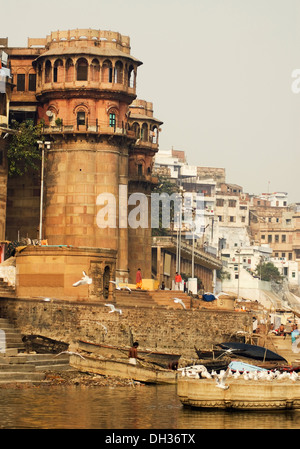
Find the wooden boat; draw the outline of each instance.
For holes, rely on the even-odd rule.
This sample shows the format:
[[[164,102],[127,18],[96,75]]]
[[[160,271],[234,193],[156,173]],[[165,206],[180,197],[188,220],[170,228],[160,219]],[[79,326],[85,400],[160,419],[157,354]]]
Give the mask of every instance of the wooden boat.
[[[33,351],[40,354],[56,354],[63,351],[67,351],[69,344],[64,342],[55,340],[41,335],[23,335],[22,339],[28,352]]]
[[[106,376],[113,376],[151,384],[175,384],[177,381],[177,371],[170,370],[156,367],[145,366],[139,361],[137,365],[133,365],[127,362],[120,360],[113,360],[91,356],[81,356],[77,354],[71,354],[69,363],[73,367],[82,372],[94,373]]]
[[[203,359],[210,360],[219,359],[223,357],[221,356],[225,356],[227,355],[225,351],[227,350],[223,349],[219,349],[205,350],[197,349],[194,345],[195,351],[199,359]]]
[[[101,344],[80,340],[78,342],[78,349],[82,350],[89,353],[100,355],[110,358],[112,357],[128,359],[128,353],[130,348],[125,348],[114,346]],[[152,363],[153,363],[163,368],[169,369],[170,363],[178,363],[178,362],[182,354],[177,354],[167,353],[152,351],[142,350],[138,349],[138,359]]]
[[[239,357],[239,356],[263,361],[279,361],[287,363],[286,359],[274,352],[264,347],[260,346],[242,343],[234,342],[227,342],[216,345],[224,349],[231,349],[233,355]]]
[[[226,385],[230,388],[224,389],[216,387],[216,383],[214,379],[197,379],[185,377],[178,377],[177,384],[177,394],[182,404],[194,408],[230,409],[245,410],[283,410],[300,409],[300,382],[293,382],[292,380],[278,381],[247,381],[242,378],[237,379],[231,378],[227,378]]]

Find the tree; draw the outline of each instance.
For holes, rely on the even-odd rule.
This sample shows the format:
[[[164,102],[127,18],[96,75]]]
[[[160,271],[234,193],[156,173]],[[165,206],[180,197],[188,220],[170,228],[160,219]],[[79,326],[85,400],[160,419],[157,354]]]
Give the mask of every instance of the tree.
[[[260,262],[256,267],[255,273],[261,280],[265,281],[269,281],[273,280],[276,281],[280,281],[282,278],[278,269],[272,262],[263,262],[265,263]]]
[[[36,170],[40,169],[40,164],[38,163],[41,159],[41,154],[38,147],[37,140],[41,140],[42,125],[35,125],[31,119],[20,123],[13,121],[11,127],[17,131],[13,136],[7,151],[8,165],[8,173],[10,177],[16,175],[21,176],[26,173],[31,169]]]

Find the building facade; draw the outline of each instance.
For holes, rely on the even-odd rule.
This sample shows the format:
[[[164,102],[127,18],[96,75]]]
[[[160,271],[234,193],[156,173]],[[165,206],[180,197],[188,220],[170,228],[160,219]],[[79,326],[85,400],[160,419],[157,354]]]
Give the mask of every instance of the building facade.
[[[44,39],[28,39],[28,46],[24,48],[4,48],[9,56],[15,86],[12,93],[10,118],[19,121],[30,119],[43,125],[43,137],[50,144],[44,147],[44,174],[42,220],[37,206],[40,199],[41,186],[39,176],[20,179],[10,179],[9,184],[9,204],[7,216],[10,225],[7,234],[7,239],[15,239],[18,231],[23,237],[36,238],[38,232],[49,245],[64,245],[77,247],[104,248],[117,251],[116,278],[124,282],[133,281],[140,261],[131,256],[139,250],[139,254],[143,254],[145,271],[147,266],[151,267],[151,242],[138,235],[138,231],[129,229],[128,223],[120,227],[121,203],[126,205],[129,194],[142,188],[142,192],[148,192],[152,184],[152,159],[158,148],[159,126],[163,123],[153,117],[152,104],[144,102],[136,103],[137,71],[142,62],[130,54],[130,38],[115,32],[86,29],[53,32]],[[25,211],[27,222],[22,221],[22,215],[18,210],[20,191],[30,188],[21,206]],[[103,212],[107,204],[107,198],[112,200],[113,210],[109,209],[108,218]]]

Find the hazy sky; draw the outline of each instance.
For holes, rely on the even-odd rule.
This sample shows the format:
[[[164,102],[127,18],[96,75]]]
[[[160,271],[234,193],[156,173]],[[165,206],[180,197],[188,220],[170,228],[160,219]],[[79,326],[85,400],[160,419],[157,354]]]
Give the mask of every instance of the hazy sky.
[[[9,46],[27,46],[27,37],[44,37],[52,31],[79,28],[89,28],[116,31],[131,38],[131,53],[144,63],[138,70],[137,87],[137,97],[154,103],[154,116],[164,122],[160,136],[160,149],[165,151],[171,148],[185,150],[189,164],[225,168],[227,182],[239,184],[249,193],[284,191],[289,193],[289,202],[300,202],[300,95],[292,92],[292,71],[300,68],[300,0],[294,0],[117,0],[9,0],[0,0],[1,10],[1,37],[9,37]]]

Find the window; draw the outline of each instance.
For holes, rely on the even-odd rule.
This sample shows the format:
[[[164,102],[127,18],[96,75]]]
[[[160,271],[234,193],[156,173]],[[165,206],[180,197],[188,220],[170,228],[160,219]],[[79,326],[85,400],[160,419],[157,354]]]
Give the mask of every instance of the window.
[[[110,113],[109,116],[109,125],[110,127],[114,127],[115,129],[116,123],[116,114],[114,113]]]
[[[85,125],[85,112],[83,111],[79,111],[77,114],[77,124],[78,126],[83,125]]]
[[[236,200],[229,200],[229,205],[228,203],[229,207],[236,207]]]
[[[36,91],[36,74],[29,74],[29,91]]]
[[[142,164],[138,164],[138,175],[141,176],[143,175],[143,165]]]
[[[25,91],[25,74],[18,74],[17,77],[17,91]]]
[[[286,241],[286,235],[282,235],[282,243],[285,243]]]
[[[279,235],[275,235],[275,243],[278,243],[279,241]]]
[[[217,199],[216,202],[216,206],[223,207],[224,205],[224,199]]]
[[[281,254],[282,258],[285,258],[285,252],[282,252],[282,256]]]
[[[265,235],[261,235],[261,239],[264,240],[265,240]]]
[[[291,260],[292,260],[292,253],[288,253],[288,259]]]
[[[6,116],[7,114],[7,103],[6,94],[0,92],[0,115]]]
[[[241,218],[241,222],[245,222],[245,218],[247,217],[243,216]]]
[[[272,235],[268,235],[268,243],[271,243],[272,241]]]
[[[83,58],[80,58],[77,63],[77,80],[80,81],[87,81],[88,77],[88,65],[87,61]]]
[[[235,222],[236,221],[236,217],[234,216],[230,216],[229,219],[230,222]]]
[[[223,222],[223,216],[218,216],[218,220],[219,222]]]

